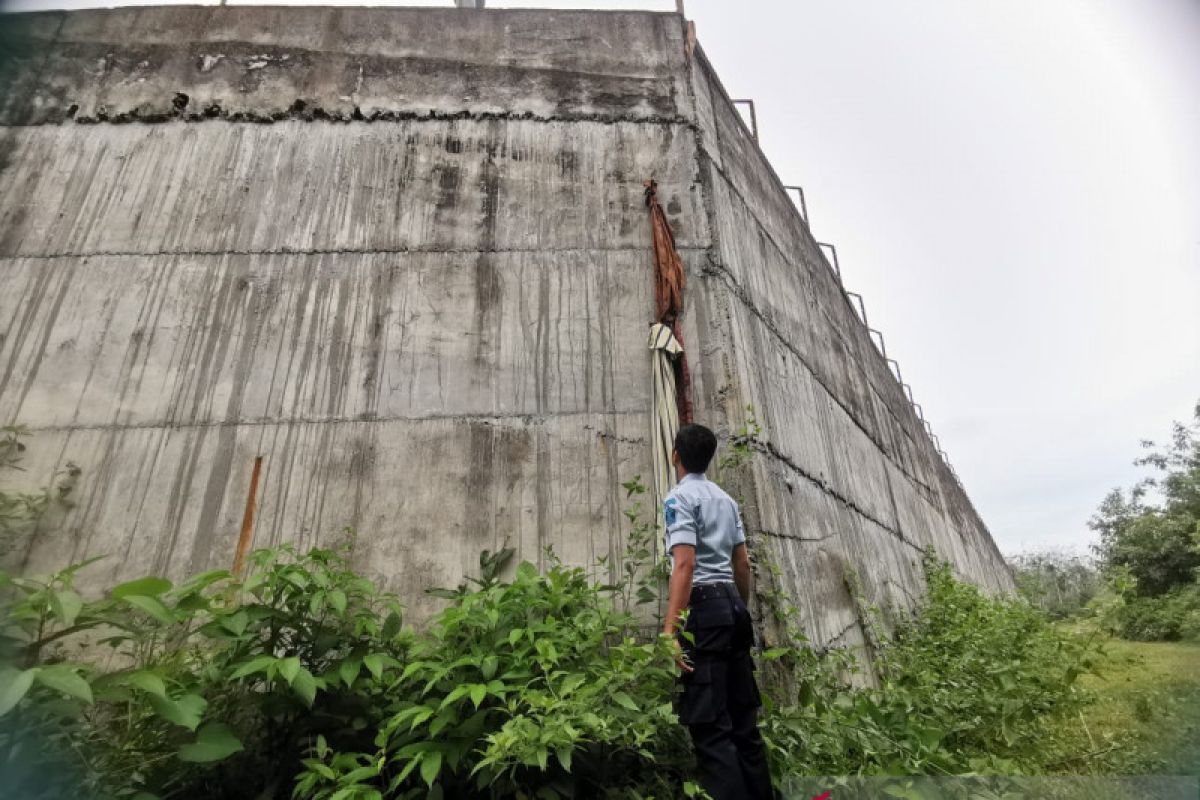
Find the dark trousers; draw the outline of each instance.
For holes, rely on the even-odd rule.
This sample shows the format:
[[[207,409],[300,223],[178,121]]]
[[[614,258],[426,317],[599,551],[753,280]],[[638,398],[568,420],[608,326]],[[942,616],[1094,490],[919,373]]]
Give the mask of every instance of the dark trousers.
[[[757,726],[757,711],[761,704],[750,654],[753,638],[751,618],[733,583],[692,588],[687,622],[681,644],[694,670],[681,676],[682,691],[677,700],[676,710],[682,723],[688,727],[696,752],[703,788],[716,800],[769,800],[774,797],[764,745]]]

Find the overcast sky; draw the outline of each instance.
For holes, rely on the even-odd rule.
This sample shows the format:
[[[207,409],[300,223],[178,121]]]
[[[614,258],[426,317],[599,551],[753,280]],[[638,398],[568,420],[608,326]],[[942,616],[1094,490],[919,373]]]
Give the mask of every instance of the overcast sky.
[[[816,238],[836,244],[847,287],[864,295],[871,326],[879,328],[983,517],[1005,553],[1053,547],[1084,551],[1093,538],[1085,522],[1108,489],[1136,480],[1140,439],[1166,437],[1172,419],[1186,419],[1200,394],[1200,0],[825,0],[686,0],[698,37],[732,96],[755,98],[763,148],[784,182],[803,185]],[[582,3],[490,0],[489,7],[593,7],[671,10],[674,0]],[[90,0],[7,0],[6,10],[114,5]],[[449,0],[404,5],[451,5]]]

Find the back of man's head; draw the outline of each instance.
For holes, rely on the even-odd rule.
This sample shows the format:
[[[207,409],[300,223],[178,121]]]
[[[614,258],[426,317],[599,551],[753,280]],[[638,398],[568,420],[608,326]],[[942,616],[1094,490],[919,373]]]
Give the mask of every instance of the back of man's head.
[[[706,427],[696,424],[689,424],[681,427],[675,436],[674,445],[676,451],[684,468],[690,473],[705,473],[717,448],[717,440],[714,433]]]

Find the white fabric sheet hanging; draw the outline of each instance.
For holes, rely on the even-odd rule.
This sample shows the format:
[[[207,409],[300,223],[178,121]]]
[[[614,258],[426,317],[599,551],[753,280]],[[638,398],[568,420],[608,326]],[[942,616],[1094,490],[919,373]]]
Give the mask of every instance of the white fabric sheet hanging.
[[[652,352],[652,397],[653,401],[652,432],[655,495],[658,523],[662,525],[662,508],[667,494],[676,483],[674,470],[671,461],[674,439],[679,427],[675,371],[672,363],[684,350],[668,326],[656,322],[650,327],[649,347]]]

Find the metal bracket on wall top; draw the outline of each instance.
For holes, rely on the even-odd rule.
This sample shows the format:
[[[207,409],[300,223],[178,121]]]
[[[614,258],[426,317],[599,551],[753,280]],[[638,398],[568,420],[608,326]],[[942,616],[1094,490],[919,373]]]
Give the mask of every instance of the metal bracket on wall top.
[[[836,248],[831,244],[821,242],[817,242],[819,248],[823,250],[828,250],[827,259],[832,267],[838,279],[839,285],[841,285],[842,279],[840,268],[837,257]]]
[[[755,105],[753,99],[734,99],[730,101],[735,105],[744,104],[749,107],[750,121],[750,130],[755,141],[759,140]]]
[[[876,341],[878,348],[885,359],[888,358],[883,336],[881,332],[872,328],[868,328],[869,334],[873,335],[873,341]]]
[[[806,204],[805,195],[801,186],[788,185],[783,187],[787,191],[795,191],[798,196],[800,209],[802,218],[807,225],[809,219]]]
[[[897,380],[903,386],[904,384],[898,362],[894,359],[888,357],[887,362],[894,370],[894,373]]]
[[[855,292],[847,291],[845,293],[848,298],[852,298],[857,301],[858,311],[860,318],[864,325],[869,326],[867,315],[865,309],[865,304],[861,295]]]

